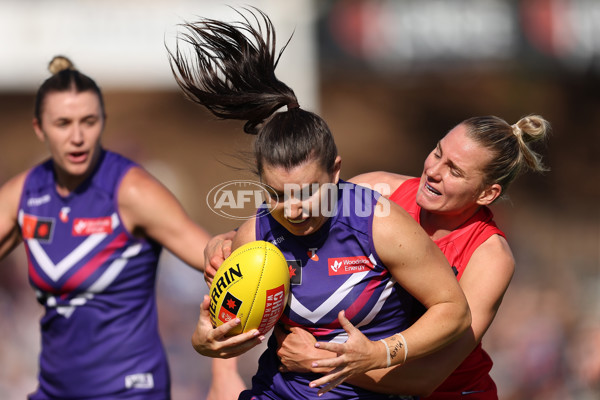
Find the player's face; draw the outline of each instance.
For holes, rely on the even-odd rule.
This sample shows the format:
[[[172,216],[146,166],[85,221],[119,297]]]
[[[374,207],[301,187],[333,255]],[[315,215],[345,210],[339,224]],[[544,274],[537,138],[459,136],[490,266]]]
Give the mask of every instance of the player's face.
[[[47,145],[54,163],[59,184],[68,187],[81,183],[91,172],[98,158],[100,150],[100,139],[104,124],[104,117],[99,98],[94,92],[88,91],[78,93],[74,91],[49,92],[44,99],[40,120],[34,119],[34,129],[38,137]]]
[[[424,210],[438,214],[454,215],[458,217],[469,216],[481,205],[482,187],[484,176],[483,169],[492,159],[492,153],[468,137],[464,125],[459,125],[453,129],[438,143],[436,147],[426,158],[418,192],[416,198],[417,202]]]
[[[341,163],[341,159],[338,155],[333,172],[329,172],[321,166],[317,160],[310,160],[289,170],[284,167],[266,164],[263,166],[262,181],[273,189],[275,193],[268,200],[272,209],[271,215],[293,235],[300,236],[312,234],[322,227],[328,217],[321,211],[325,209],[330,210],[331,206],[322,204],[333,196],[324,196],[324,191],[330,189],[332,184],[338,184]]]

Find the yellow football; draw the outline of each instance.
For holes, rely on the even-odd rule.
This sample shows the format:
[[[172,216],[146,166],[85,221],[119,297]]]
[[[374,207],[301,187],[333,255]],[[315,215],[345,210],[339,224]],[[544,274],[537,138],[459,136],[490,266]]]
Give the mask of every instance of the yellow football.
[[[241,320],[241,324],[230,331],[227,335],[234,335],[256,329],[262,334],[266,334],[277,322],[284,310],[287,300],[290,286],[289,269],[288,264],[280,250],[274,245],[265,241],[253,241],[238,248],[222,263],[214,277],[210,290],[210,313],[212,324],[216,327],[236,317]]]

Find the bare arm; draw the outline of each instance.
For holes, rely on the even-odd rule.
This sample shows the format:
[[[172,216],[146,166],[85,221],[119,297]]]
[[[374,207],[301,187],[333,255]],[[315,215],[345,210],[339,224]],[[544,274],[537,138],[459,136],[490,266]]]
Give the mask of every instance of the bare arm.
[[[494,235],[481,245],[473,254],[460,280],[460,285],[464,292],[470,306],[472,318],[471,327],[455,342],[435,353],[399,367],[370,371],[366,375],[350,377],[349,382],[361,387],[378,392],[389,393],[407,393],[424,396],[431,394],[464,360],[478,344],[493,321],[511,280],[514,270],[514,259],[506,240],[500,236]]]
[[[396,281],[425,306],[428,310],[412,326],[402,332],[403,336],[395,335],[385,339],[386,346],[378,341],[374,342],[369,340],[346,320],[341,312],[339,318],[350,337],[345,344],[331,343],[317,343],[317,347],[338,353],[336,358],[323,360],[313,363],[313,367],[335,367],[334,371],[311,383],[311,387],[329,383],[335,385],[340,383],[350,375],[374,369],[386,367],[386,348],[390,349],[389,353],[391,365],[398,365],[410,360],[417,359],[438,350],[454,341],[470,326],[471,318],[466,299],[442,253],[415,221],[400,207],[381,197],[379,202],[384,204],[383,209],[389,209],[389,215],[380,216],[376,214],[373,221],[373,239],[377,253]],[[411,349],[405,354],[406,348]],[[329,386],[323,390],[330,390]]]
[[[131,233],[152,238],[193,268],[204,271],[204,249],[210,238],[209,234],[201,227],[191,220],[179,202],[169,190],[143,169],[139,167],[135,167],[128,171],[123,179],[118,195],[119,210],[125,225]]]
[[[17,220],[19,203],[26,175],[26,171],[11,179],[0,188],[0,259],[2,259],[16,247],[22,240],[19,229]]]
[[[410,346],[409,360],[418,358],[442,348],[458,338],[470,325],[471,319],[466,299],[444,255],[413,218],[400,207],[390,202],[390,217],[375,216],[373,224],[373,233],[376,250],[382,260],[398,283],[425,306],[428,310],[414,324],[402,333]]]
[[[211,238],[204,250],[205,260],[205,268],[204,275],[207,285],[210,286],[215,275],[222,262],[231,254],[232,239],[235,237],[236,231],[232,230],[232,231],[217,235]]]
[[[237,399],[242,391],[246,389],[246,385],[244,381],[237,370],[238,358],[223,359],[219,358],[214,358],[212,361],[212,378],[210,388],[206,400],[228,400]]]
[[[372,391],[386,393],[404,393],[423,396],[428,396],[456,369],[479,343],[495,317],[513,275],[515,262],[505,238],[494,234],[474,252],[459,283],[471,308],[472,322],[471,327],[461,335],[458,340],[434,353],[400,366],[385,368],[351,376],[347,382]],[[288,371],[325,373],[330,370],[311,367],[313,361],[335,356],[330,353],[313,347],[316,340],[307,332],[295,327],[295,334],[283,335],[278,339],[281,346],[278,353]]]

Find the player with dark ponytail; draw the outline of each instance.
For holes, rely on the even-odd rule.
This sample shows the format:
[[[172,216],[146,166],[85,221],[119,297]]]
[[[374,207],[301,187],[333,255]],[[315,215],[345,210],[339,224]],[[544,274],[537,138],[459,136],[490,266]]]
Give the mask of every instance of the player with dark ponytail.
[[[263,12],[251,12],[239,23],[229,23],[208,19],[186,24],[180,41],[192,46],[195,57],[189,60],[178,47],[170,56],[176,80],[189,98],[205,107],[218,117],[246,121],[244,131],[257,134],[254,150],[257,171],[261,181],[274,189],[274,195],[267,200],[271,213],[253,217],[240,226],[233,243],[234,248],[256,239],[274,242],[296,268],[289,301],[281,321],[287,326],[301,326],[317,336],[323,344],[335,345],[340,357],[338,368],[328,376],[333,385],[323,399],[389,399],[389,395],[381,395],[343,382],[350,375],[388,366],[403,364],[437,350],[452,342],[470,324],[470,314],[463,295],[442,253],[408,214],[375,192],[339,179],[341,163],[331,132],[321,117],[300,107],[292,90],[275,77],[275,68],[280,55],[275,58],[275,33],[272,23]],[[284,399],[315,398],[319,389],[308,384],[319,376],[312,373],[280,373],[275,336],[271,336],[267,349],[260,358],[258,370],[251,389],[242,393],[240,399]],[[239,354],[241,347],[224,348],[221,337],[214,336],[208,315],[208,298],[205,298],[193,340],[194,347],[199,353],[215,357],[228,357]],[[426,305],[425,315],[414,322],[411,314],[416,300]],[[288,190],[290,186],[313,188],[298,196]],[[333,215],[327,215],[321,211],[331,204],[335,206]]]
[[[176,80],[188,99],[204,106],[219,118],[243,120],[245,133],[257,135],[254,145],[257,167],[259,175],[263,163],[292,167],[312,156],[323,162],[323,166],[330,170],[337,155],[337,149],[332,135],[325,121],[317,115],[300,107],[294,91],[275,76],[275,69],[287,43],[275,58],[275,31],[269,18],[261,12],[252,15],[258,24],[260,18],[263,22],[265,31],[253,29],[249,20],[238,24],[227,24],[213,20],[205,20],[200,23],[184,25],[187,29],[180,40],[193,45],[195,60],[188,60],[178,48],[171,55],[171,66]],[[288,112],[276,112],[286,106]]]
[[[472,325],[457,341],[439,351],[403,366],[370,371],[365,375],[355,375],[349,381],[362,387],[385,393],[409,393],[424,396],[423,399],[437,400],[467,398],[475,400],[498,400],[497,388],[490,374],[492,360],[482,347],[481,340],[493,321],[514,273],[515,261],[504,233],[497,227],[489,206],[505,195],[511,183],[524,171],[542,172],[546,170],[539,155],[533,150],[533,143],[545,140],[551,131],[550,123],[539,115],[527,115],[511,125],[497,116],[481,116],[468,118],[457,125],[446,134],[426,158],[421,177],[411,177],[382,171],[363,174],[351,179],[355,183],[388,188],[386,195],[390,200],[403,207],[425,230],[443,252],[452,267],[469,303],[472,315]],[[303,369],[311,371],[313,362],[325,367],[319,360],[333,355],[306,344],[315,340],[309,333],[298,328],[292,328],[293,333],[281,340],[279,354],[285,367],[295,371],[300,363]]]

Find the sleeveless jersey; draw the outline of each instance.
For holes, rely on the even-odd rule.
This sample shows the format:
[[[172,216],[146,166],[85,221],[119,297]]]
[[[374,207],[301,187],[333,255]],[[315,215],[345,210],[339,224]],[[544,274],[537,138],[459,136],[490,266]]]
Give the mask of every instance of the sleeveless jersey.
[[[372,228],[374,209],[379,195],[375,192],[341,180],[333,194],[337,196],[337,207],[332,211],[332,215],[317,232],[306,236],[293,236],[270,215],[256,216],[256,239],[273,242],[283,253],[289,263],[291,282],[290,296],[280,322],[293,326],[300,326],[308,330],[320,341],[344,342],[348,338],[338,319],[338,312],[344,309],[347,318],[371,340],[376,340],[390,336],[407,328],[410,324],[413,304],[417,301],[397,284],[378,257],[373,245]],[[315,374],[279,373],[278,368],[279,363],[276,353],[277,344],[273,334],[269,340],[267,349],[260,358],[258,372],[254,377],[252,389],[243,393],[239,399],[290,399],[317,398],[318,388],[309,388],[308,383],[321,375]],[[365,399],[414,398],[377,394],[345,383],[320,397],[324,399]]]
[[[116,196],[123,176],[135,164],[119,155],[103,150],[94,173],[65,198],[57,194],[52,159],[32,169],[26,178],[20,202],[18,219],[28,258],[29,280],[46,312],[41,319],[41,343],[39,388],[29,399],[59,398],[64,399],[168,399],[170,391],[169,373],[166,356],[158,333],[155,297],[155,281],[160,245],[133,237],[124,227],[119,215]]]
[[[496,386],[489,374],[493,364],[491,359],[479,343],[476,347],[455,371],[440,385],[432,395],[426,398],[427,400],[458,399],[462,397],[475,400],[494,400],[498,398]],[[498,228],[493,220],[493,215],[489,208],[481,207],[479,211],[462,225],[451,233],[435,242],[442,251],[451,265],[459,281],[474,251],[492,235],[497,234],[505,237],[504,233]],[[389,198],[403,208],[419,223],[421,207],[416,203],[416,196],[420,182],[420,178],[414,178],[404,182]]]

